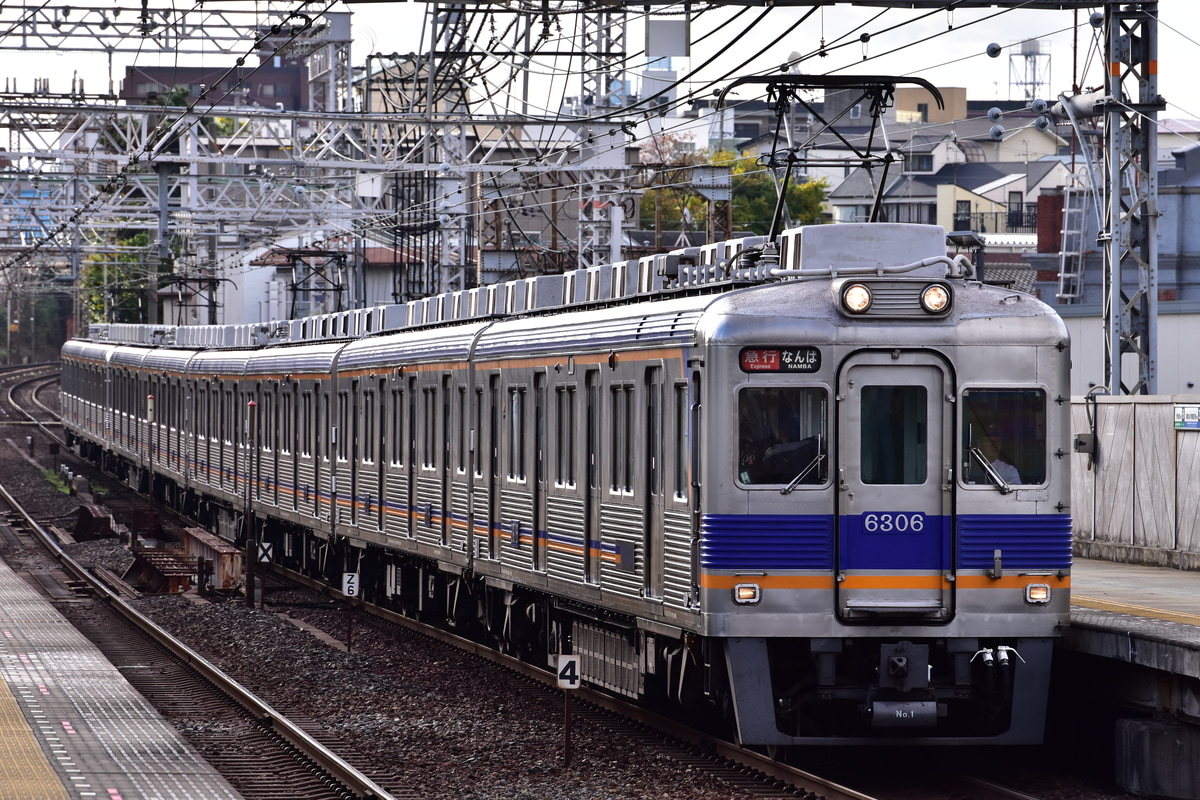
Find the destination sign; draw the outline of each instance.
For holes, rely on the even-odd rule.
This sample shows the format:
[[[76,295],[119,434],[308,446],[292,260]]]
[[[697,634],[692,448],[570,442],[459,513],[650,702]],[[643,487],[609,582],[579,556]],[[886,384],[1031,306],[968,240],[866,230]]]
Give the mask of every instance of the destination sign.
[[[804,346],[802,347],[774,348],[743,348],[740,353],[740,366],[743,372],[769,372],[814,373],[820,370],[820,351],[815,347]]]

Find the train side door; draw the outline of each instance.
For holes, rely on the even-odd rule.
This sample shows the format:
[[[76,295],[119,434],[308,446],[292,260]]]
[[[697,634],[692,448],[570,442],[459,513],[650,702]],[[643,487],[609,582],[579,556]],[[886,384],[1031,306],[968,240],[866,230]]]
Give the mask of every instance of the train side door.
[[[839,379],[839,526],[837,560],[837,613],[842,620],[867,622],[944,621],[953,617],[953,583],[951,497],[949,482],[953,384],[946,364],[934,354],[894,351],[857,353],[843,365]]]
[[[644,483],[643,502],[644,502],[643,545],[644,561],[643,596],[653,599],[661,599],[663,594],[664,574],[664,512],[663,479],[664,449],[667,433],[664,429],[663,370],[661,364],[647,368],[645,376],[645,407],[644,430],[645,454],[642,467]]]
[[[547,489],[547,419],[548,413],[547,376],[545,371],[540,370],[534,373],[534,384],[533,511],[533,570],[544,572],[547,568]]]
[[[494,560],[499,560],[501,556],[500,504],[499,504],[501,485],[499,454],[500,428],[502,423],[501,410],[500,376],[498,372],[488,375],[485,448],[482,457],[486,466],[486,527],[488,539],[488,557]]]

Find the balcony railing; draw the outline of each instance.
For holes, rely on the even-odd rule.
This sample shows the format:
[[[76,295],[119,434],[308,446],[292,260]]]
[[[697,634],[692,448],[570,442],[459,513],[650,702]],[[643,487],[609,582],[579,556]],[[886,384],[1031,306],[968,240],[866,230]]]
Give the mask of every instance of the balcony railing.
[[[1016,211],[979,212],[965,214],[955,213],[954,218],[954,230],[970,230],[979,233],[1037,233],[1037,221],[1036,206],[1035,208]]]

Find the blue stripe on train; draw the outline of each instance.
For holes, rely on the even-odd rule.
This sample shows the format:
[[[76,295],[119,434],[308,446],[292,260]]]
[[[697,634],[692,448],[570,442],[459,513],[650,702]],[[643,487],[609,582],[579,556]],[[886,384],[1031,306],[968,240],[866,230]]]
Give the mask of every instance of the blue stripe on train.
[[[829,570],[833,568],[833,541],[834,519],[832,515],[785,516],[781,515],[710,515],[701,516],[700,559],[702,568],[714,570]]]
[[[705,570],[777,570],[784,569],[829,570],[834,568],[834,517],[830,515],[709,515],[701,517],[700,561]],[[957,522],[957,569],[992,569],[994,551],[1000,549],[1005,569],[1064,569],[1070,566],[1072,543],[1071,518],[1066,515],[959,515]],[[948,518],[929,518],[929,532],[935,534],[918,546],[913,536],[861,537],[859,541],[872,547],[849,548],[858,552],[842,552],[842,569],[883,569],[942,568],[930,561],[940,561],[950,545],[943,535]]]
[[[1072,547],[1072,523],[1069,514],[1046,515],[959,515],[958,520],[958,569],[992,569],[994,550],[1001,550],[1003,569],[1065,569],[1070,567]]]

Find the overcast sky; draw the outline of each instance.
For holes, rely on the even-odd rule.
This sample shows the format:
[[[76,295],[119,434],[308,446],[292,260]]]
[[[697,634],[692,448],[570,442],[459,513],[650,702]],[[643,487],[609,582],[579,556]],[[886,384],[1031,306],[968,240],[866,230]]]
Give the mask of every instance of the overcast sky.
[[[965,86],[971,99],[1019,99],[1020,95],[1009,83],[1029,76],[1027,60],[1011,61],[1024,39],[1037,39],[1048,56],[1050,97],[1069,90],[1076,72],[1082,86],[1101,84],[1102,69],[1087,11],[1053,10],[1000,11],[996,9],[936,11],[839,5],[818,10],[779,42],[768,48],[774,38],[812,9],[800,7],[772,9],[758,25],[705,68],[701,67],[766,9],[756,6],[731,22],[733,8],[705,14],[691,31],[696,44],[690,58],[676,59],[672,65],[681,75],[695,70],[700,78],[727,82],[738,75],[774,67],[796,53],[807,57],[797,68],[807,73],[915,75],[942,87]],[[1200,82],[1190,75],[1200,57],[1200,44],[1180,32],[1193,28],[1184,18],[1189,4],[1179,1],[1160,3],[1159,50],[1159,91],[1169,104],[1161,118],[1200,118]],[[355,41],[352,62],[361,66],[369,53],[418,52],[429,48],[422,36],[424,4],[415,2],[354,3],[350,7]],[[0,50],[0,80],[19,91],[31,91],[34,77],[50,77],[52,92],[68,92],[73,72],[86,77],[88,92],[107,91],[108,62],[104,55]],[[539,63],[540,71],[558,74],[537,91],[548,112],[556,111],[558,97],[579,94],[578,70],[561,59]],[[642,50],[644,23],[631,13],[627,45],[630,53]],[[113,62],[118,83],[129,58],[119,54]],[[143,65],[162,64],[171,57],[148,55],[136,60]],[[229,56],[210,56],[203,60],[207,66],[228,66]],[[999,58],[985,55],[989,42],[1002,46]],[[814,56],[823,37],[830,53],[824,58]],[[645,60],[631,58],[630,67],[637,73]],[[858,39],[864,31],[872,35],[865,45]],[[569,33],[568,14],[560,20]],[[750,64],[742,65],[761,51],[766,51]],[[180,64],[198,64],[197,56]],[[1047,59],[1038,59],[1038,67],[1047,67]],[[1073,37],[1078,18],[1077,49]]]
[[[823,34],[827,45],[837,44],[826,58],[811,57],[800,65],[801,71],[910,75],[924,78],[939,86],[967,86],[970,99],[1019,99],[1009,82],[1027,75],[1027,59],[1010,60],[1024,39],[1037,39],[1048,56],[1052,94],[1068,91],[1077,72],[1082,86],[1101,84],[1102,68],[1087,11],[1031,10],[1001,12],[997,9],[942,11],[895,9],[878,16],[882,9],[841,5],[818,10],[789,37],[766,52],[757,63],[765,67],[783,62],[793,53],[807,55],[817,51]],[[1163,117],[1200,117],[1200,83],[1188,75],[1200,54],[1200,44],[1178,32],[1193,27],[1184,18],[1185,2],[1160,4],[1159,45],[1159,91],[1170,105]],[[420,3],[353,4],[356,62],[369,52],[406,52],[422,50]],[[739,43],[734,52],[744,56],[764,47],[769,39],[809,10],[802,8],[777,8],[772,11],[768,29]],[[739,23],[732,23],[726,35],[711,36],[698,46],[691,59],[675,60],[677,70],[698,69],[701,62],[737,31]],[[641,20],[631,19],[628,46],[631,51],[642,47]],[[713,26],[706,17],[692,33],[696,39]],[[990,58],[985,53],[990,42],[1002,46],[1000,57]],[[718,62],[717,71],[739,63],[740,58],[725,57]],[[858,40],[863,31],[873,34],[866,45]]]

